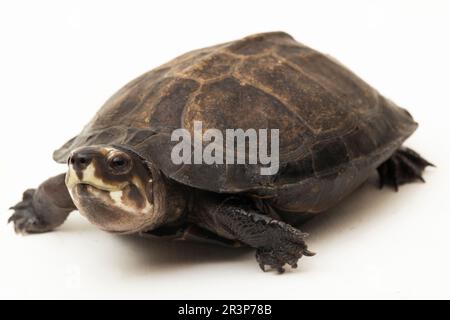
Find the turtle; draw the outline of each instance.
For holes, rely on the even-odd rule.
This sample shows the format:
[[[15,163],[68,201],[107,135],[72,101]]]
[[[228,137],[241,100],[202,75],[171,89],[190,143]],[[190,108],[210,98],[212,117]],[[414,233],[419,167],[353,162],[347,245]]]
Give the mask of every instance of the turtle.
[[[267,32],[188,52],[140,76],[127,84],[105,102],[101,108],[80,133],[54,152],[53,157],[56,162],[67,165],[67,172],[48,179],[37,188],[25,191],[21,202],[11,208],[14,212],[9,219],[17,233],[27,234],[51,231],[61,225],[72,211],[77,210],[92,223],[104,231],[120,234],[136,234],[182,240],[204,241],[229,246],[247,246],[255,249],[257,262],[261,268],[283,272],[286,267],[296,268],[301,256],[313,256],[306,243],[307,234],[300,229],[303,223],[334,206],[364,183],[372,173],[378,172],[381,187],[387,186],[397,190],[400,185],[421,180],[424,169],[432,164],[402,144],[418,127],[410,113],[382,95],[335,59],[303,44],[285,32]],[[173,160],[173,149],[181,142],[173,138],[173,133],[180,129],[195,135],[195,122],[200,122],[203,128],[224,134],[230,129],[240,129],[245,134],[250,130],[277,130],[280,140],[270,140],[270,146],[277,145],[278,164],[268,174],[261,174],[267,163],[245,161],[236,163],[217,160],[210,163],[177,162]],[[232,150],[238,158],[237,142],[233,140],[231,144],[214,150],[218,155]],[[187,156],[192,155],[196,144],[188,140]],[[201,148],[207,143],[200,141]]]

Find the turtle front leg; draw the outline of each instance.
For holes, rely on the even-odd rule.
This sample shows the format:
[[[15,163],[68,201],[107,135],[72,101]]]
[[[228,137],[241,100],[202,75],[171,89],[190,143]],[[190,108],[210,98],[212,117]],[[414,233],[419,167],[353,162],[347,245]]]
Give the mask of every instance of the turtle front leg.
[[[217,204],[213,201],[209,201],[196,208],[198,208],[197,214],[201,215],[197,224],[212,231],[223,237],[239,241],[257,249],[255,258],[264,272],[267,265],[283,274],[286,263],[296,269],[298,260],[303,256],[313,256],[314,254],[308,250],[305,242],[306,234],[288,224],[271,218],[261,213],[248,204],[236,198],[229,198]]]
[[[7,222],[13,222],[16,233],[26,234],[29,233],[40,233],[50,231],[59,226],[65,221],[70,212],[76,209],[65,184],[65,174],[61,174],[45,181],[37,189],[30,189],[24,192],[23,196],[23,200],[10,209],[15,211]]]

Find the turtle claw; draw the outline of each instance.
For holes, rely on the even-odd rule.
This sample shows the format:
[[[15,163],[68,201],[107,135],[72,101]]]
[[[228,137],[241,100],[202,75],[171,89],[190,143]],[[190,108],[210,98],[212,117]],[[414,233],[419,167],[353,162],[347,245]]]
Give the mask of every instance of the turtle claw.
[[[303,250],[303,255],[305,256],[312,257],[316,255],[316,253],[314,252],[312,252],[306,249]]]
[[[316,254],[307,249],[307,246],[304,241],[306,234],[301,232],[293,227],[283,223],[280,223],[274,235],[275,240],[272,246],[262,247],[258,248],[256,252],[256,259],[260,267],[264,271],[266,271],[265,266],[267,266],[281,274],[285,272],[284,265],[288,265],[294,269],[298,267],[298,260],[303,256],[312,256]]]
[[[266,272],[265,265],[263,263],[259,263],[259,265],[260,269],[264,272]]]
[[[39,224],[37,219],[34,217],[27,217],[27,215],[26,214],[16,213],[8,219],[8,223],[14,222],[14,229],[16,234],[27,235],[25,234],[31,233],[31,231],[35,226]]]
[[[398,191],[400,185],[416,181],[426,182],[422,176],[423,172],[428,165],[434,167],[434,165],[423,158],[416,152],[408,148],[400,148],[390,158],[380,165],[377,169],[380,177],[380,181],[379,185],[380,189],[387,185],[393,187],[395,191]]]
[[[14,226],[15,233],[18,234],[25,235],[31,233],[35,233],[47,231],[46,225],[40,220],[36,214],[35,210],[33,206],[33,196],[35,192],[34,188],[26,191],[23,196],[23,200],[14,206],[9,209],[15,211],[8,220],[8,224],[12,222]]]

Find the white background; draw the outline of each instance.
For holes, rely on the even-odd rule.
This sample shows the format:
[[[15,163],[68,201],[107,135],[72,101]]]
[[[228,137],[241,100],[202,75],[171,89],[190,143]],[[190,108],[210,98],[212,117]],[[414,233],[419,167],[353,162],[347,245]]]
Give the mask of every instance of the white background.
[[[450,298],[450,241],[449,144],[450,2],[446,1],[188,1],[1,1],[0,9],[0,298],[245,298],[304,299],[321,298]],[[409,110],[420,124],[419,130],[406,143],[438,166],[425,172],[427,183],[404,186],[398,193],[389,190],[377,191],[375,178],[339,206],[306,225],[303,230],[310,233],[309,245],[319,255],[301,261],[299,269],[281,276],[274,273],[261,273],[250,250],[235,250],[203,245],[172,243],[111,235],[96,229],[75,212],[57,232],[31,236],[16,236],[6,221],[10,214],[8,208],[19,200],[24,189],[35,186],[48,177],[64,171],[65,167],[52,163],[51,152],[77,133],[108,97],[124,84],[140,74],[186,51],[242,37],[253,33],[283,29],[303,43],[336,57],[384,94]]]

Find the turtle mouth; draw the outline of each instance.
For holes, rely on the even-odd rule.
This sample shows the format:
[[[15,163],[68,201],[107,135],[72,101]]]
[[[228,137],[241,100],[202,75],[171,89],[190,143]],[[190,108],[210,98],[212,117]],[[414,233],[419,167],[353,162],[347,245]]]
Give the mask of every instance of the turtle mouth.
[[[77,184],[76,183],[76,188],[83,190],[87,190],[89,189],[103,192],[107,192],[107,193],[120,191],[124,189],[128,184],[118,187],[109,187],[102,185],[102,186],[89,182],[81,182]]]
[[[71,192],[71,195],[74,196],[77,201],[88,201],[98,203],[96,204],[102,203],[107,206],[112,205],[113,201],[111,195],[117,192],[122,192],[122,190],[117,190],[113,191],[107,190],[101,187],[96,186],[89,183],[80,183],[75,185]]]
[[[75,186],[76,195],[80,195],[85,197],[88,196],[94,197],[94,194],[99,194],[97,193],[105,194],[110,192],[108,191],[103,189],[97,188],[97,187],[87,183],[80,183]]]
[[[126,187],[122,188],[105,188],[104,186],[100,186],[90,183],[86,182],[82,182],[75,185],[75,191],[79,196],[91,198],[97,198],[100,196],[101,198],[106,197],[110,197],[111,193],[119,192],[123,191]]]

